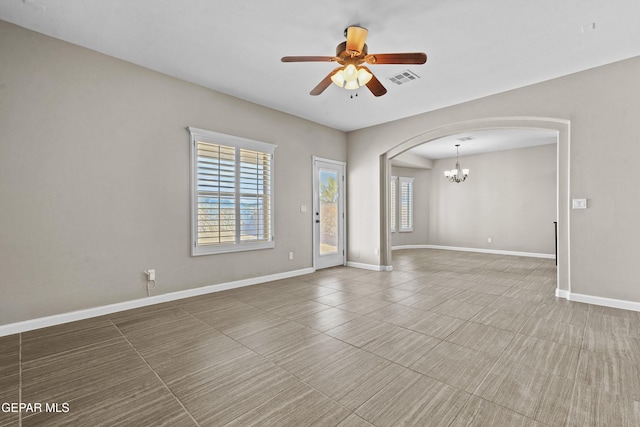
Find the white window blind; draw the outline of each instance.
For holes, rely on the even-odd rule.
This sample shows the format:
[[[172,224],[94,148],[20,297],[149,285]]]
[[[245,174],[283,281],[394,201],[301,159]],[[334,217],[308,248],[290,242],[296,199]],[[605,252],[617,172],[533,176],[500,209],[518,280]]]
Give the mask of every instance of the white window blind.
[[[192,232],[193,246],[192,255],[197,255],[269,248],[274,246],[273,231],[273,156],[275,149],[274,145],[192,128],[188,128],[192,135],[192,201],[193,205]]]
[[[406,177],[399,177],[399,196],[400,202],[399,223],[399,232],[409,232],[413,231],[413,184],[414,178]]]
[[[397,228],[397,190],[398,178],[392,175],[390,183],[390,226],[391,232],[396,232]]]

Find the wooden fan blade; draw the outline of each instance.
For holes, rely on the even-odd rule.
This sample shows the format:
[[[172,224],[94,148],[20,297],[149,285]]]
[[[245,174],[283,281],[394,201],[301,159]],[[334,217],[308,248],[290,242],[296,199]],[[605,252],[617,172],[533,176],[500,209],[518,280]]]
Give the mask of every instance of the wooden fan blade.
[[[347,32],[346,51],[350,54],[358,55],[362,53],[368,32],[368,30],[362,27],[355,26],[351,26],[347,28]]]
[[[330,56],[286,56],[281,58],[281,62],[331,62],[336,60],[337,58]]]
[[[376,77],[372,72],[372,77],[368,83],[366,85],[368,89],[372,92],[374,96],[378,97],[383,95],[387,93],[387,90]],[[365,69],[367,68],[365,67],[361,67]],[[367,69],[367,71],[369,71],[370,72],[371,71]]]
[[[331,76],[343,67],[338,67],[332,71],[310,92],[310,95],[315,96],[319,95],[324,92],[324,90],[328,88],[331,84],[332,83]]]
[[[423,52],[414,52],[412,53],[397,53],[375,54],[370,54],[365,57],[365,62],[372,64],[424,64],[427,59],[427,55]]]

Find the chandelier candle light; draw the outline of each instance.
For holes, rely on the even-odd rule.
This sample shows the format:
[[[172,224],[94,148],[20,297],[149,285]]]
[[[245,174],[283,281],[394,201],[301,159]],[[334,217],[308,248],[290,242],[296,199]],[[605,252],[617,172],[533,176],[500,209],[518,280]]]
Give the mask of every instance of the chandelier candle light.
[[[444,171],[445,178],[446,178],[451,182],[459,183],[465,181],[469,173],[469,169],[461,169],[459,162],[459,148],[460,144],[456,144],[456,150],[457,154],[456,161],[456,169]]]

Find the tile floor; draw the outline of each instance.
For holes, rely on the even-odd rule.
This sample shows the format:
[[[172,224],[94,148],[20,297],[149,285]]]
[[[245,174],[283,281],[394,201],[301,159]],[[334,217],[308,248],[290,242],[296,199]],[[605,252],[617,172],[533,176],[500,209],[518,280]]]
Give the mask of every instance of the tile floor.
[[[334,268],[295,278],[217,293],[0,338],[0,402],[68,403],[68,412],[17,413],[0,411],[0,426],[66,425],[89,426],[220,426],[224,425],[325,426],[640,426],[640,313],[569,302],[554,297],[555,271],[553,260],[433,250],[394,251],[394,272],[379,273],[349,268]]]

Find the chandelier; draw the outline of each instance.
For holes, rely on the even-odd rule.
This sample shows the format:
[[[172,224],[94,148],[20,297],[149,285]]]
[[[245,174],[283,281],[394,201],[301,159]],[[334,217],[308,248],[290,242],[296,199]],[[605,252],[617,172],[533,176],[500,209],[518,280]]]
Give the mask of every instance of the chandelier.
[[[460,144],[456,144],[456,150],[457,154],[456,161],[456,169],[444,171],[445,178],[446,178],[451,182],[459,183],[465,181],[469,173],[469,169],[461,169],[459,162],[459,148]]]

